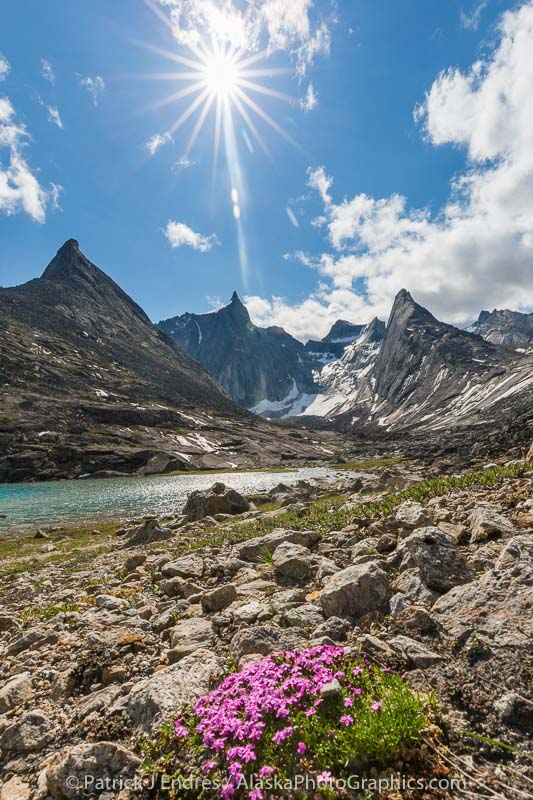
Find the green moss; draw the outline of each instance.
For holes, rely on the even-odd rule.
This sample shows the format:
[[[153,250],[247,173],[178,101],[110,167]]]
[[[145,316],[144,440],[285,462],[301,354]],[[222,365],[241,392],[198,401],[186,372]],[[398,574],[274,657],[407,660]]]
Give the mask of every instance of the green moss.
[[[74,556],[81,557],[85,562],[90,554],[94,555],[98,551],[102,552],[100,548],[82,552],[85,548],[101,543],[123,526],[121,522],[114,522],[98,523],[98,533],[94,533],[94,524],[72,529],[62,528],[50,533],[47,539],[35,539],[34,536],[26,535],[0,542],[0,576],[5,577],[27,571],[33,572],[52,564],[62,563],[71,560]],[[49,554],[41,554],[40,551],[44,543],[52,543],[58,549]],[[77,569],[83,569],[82,565]]]

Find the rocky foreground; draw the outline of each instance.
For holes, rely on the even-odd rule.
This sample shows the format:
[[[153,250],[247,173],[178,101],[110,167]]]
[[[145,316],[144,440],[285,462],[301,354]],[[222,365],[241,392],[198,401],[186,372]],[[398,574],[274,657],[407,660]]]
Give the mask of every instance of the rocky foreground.
[[[312,644],[338,644],[362,652],[369,662],[399,670],[416,693],[434,696],[432,720],[420,749],[439,774],[462,779],[462,788],[425,793],[389,792],[389,797],[463,797],[524,798],[532,795],[532,756],[528,743],[533,715],[528,693],[526,660],[531,640],[530,616],[533,574],[533,469],[529,464],[483,470],[473,479],[423,481],[414,464],[403,464],[334,486],[279,487],[253,503],[218,484],[212,492],[191,496],[181,517],[150,520],[116,533],[85,554],[60,563],[44,559],[32,573],[14,559],[5,563],[0,602],[0,800],[94,797],[121,800],[161,795],[127,781],[141,772],[141,735],[152,734],[186,702],[205,694],[232,664],[240,667],[279,649],[298,651]]]

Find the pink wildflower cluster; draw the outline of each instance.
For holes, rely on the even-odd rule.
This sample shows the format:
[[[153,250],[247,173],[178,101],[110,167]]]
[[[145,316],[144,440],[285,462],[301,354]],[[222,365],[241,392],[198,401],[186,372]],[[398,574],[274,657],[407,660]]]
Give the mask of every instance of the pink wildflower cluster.
[[[208,772],[218,767],[225,776],[221,796],[226,799],[235,794],[244,774],[260,780],[274,775],[284,758],[304,758],[308,747],[295,720],[299,714],[308,718],[317,714],[324,701],[320,696],[321,687],[335,679],[342,683],[345,676],[345,652],[343,647],[320,645],[298,652],[288,652],[273,654],[249,665],[239,672],[230,674],[217,689],[199,699],[194,706],[194,715],[198,722],[191,734],[200,739],[206,758],[212,758],[203,767]],[[343,693],[345,697],[343,707],[352,709],[353,699],[363,692],[358,686],[352,685],[353,679],[344,681]],[[260,763],[254,771],[254,762],[259,758],[258,747],[263,755],[266,747],[270,755],[271,764]],[[349,727],[354,721],[354,716],[341,712],[337,724]],[[187,738],[189,732],[179,719],[175,723],[176,735]],[[261,800],[261,789],[256,788],[247,795],[252,800]],[[351,674],[359,676],[363,671],[360,667]],[[376,704],[372,707],[378,710],[381,704]]]

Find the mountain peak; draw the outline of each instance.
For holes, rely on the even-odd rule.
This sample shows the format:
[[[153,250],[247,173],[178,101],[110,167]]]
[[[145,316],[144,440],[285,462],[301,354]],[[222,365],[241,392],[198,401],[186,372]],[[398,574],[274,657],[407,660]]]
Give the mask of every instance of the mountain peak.
[[[357,338],[365,327],[364,325],[355,324],[345,320],[339,319],[333,324],[328,334],[321,340],[325,342],[346,341]]]
[[[407,320],[416,319],[419,321],[436,322],[435,317],[425,308],[417,303],[406,289],[401,289],[397,294],[394,301],[388,322],[387,328],[390,329],[393,323],[403,325]]]
[[[68,239],[62,246],[48,265],[42,276],[46,280],[60,280],[78,274],[86,274],[96,269],[80,250],[78,241],[74,239]]]
[[[242,302],[236,291],[234,291],[228,304],[219,309],[218,314],[222,314],[222,318],[226,319],[226,318],[234,320],[234,325],[236,320],[237,323],[246,325],[251,321],[246,307]]]

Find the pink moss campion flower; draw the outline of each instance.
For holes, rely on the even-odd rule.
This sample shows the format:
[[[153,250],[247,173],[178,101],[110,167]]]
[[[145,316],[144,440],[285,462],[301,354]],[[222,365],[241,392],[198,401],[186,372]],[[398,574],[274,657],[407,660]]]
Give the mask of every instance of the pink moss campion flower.
[[[235,788],[231,783],[226,783],[222,788],[220,792],[220,797],[224,800],[229,800],[235,793]]]
[[[355,675],[359,675],[362,674],[363,670],[361,667],[357,666],[356,666],[353,671],[354,676]]]
[[[185,737],[189,735],[189,732],[187,728],[182,724],[181,720],[177,719],[176,721],[175,719],[175,732],[178,737]]]
[[[263,779],[268,778],[276,772],[276,768],[269,765],[265,765],[260,769],[259,773],[259,777]]]
[[[376,712],[381,710],[382,705],[382,701],[377,701],[370,705],[371,710],[376,711]]]
[[[306,744],[302,741],[299,741],[297,747],[297,751],[299,755],[302,755],[306,753],[307,748]]]
[[[264,796],[262,791],[258,788],[254,788],[248,793],[249,800],[262,800]]]
[[[353,694],[357,696],[358,696],[362,695],[363,691],[361,688],[356,688],[353,690]]]
[[[346,697],[344,700],[344,706],[347,707],[352,707],[353,705],[353,698],[349,697]]]
[[[281,730],[276,732],[272,737],[272,741],[277,744],[281,743],[293,733],[293,728],[289,726]]]
[[[202,767],[203,772],[208,772],[213,770],[216,766],[216,762],[212,761],[207,761]]]
[[[324,784],[328,784],[331,782],[332,774],[330,771],[323,771],[317,775],[317,784],[321,785]]]
[[[340,717],[340,722],[347,727],[350,726],[353,722],[353,717],[350,715],[344,715]]]

